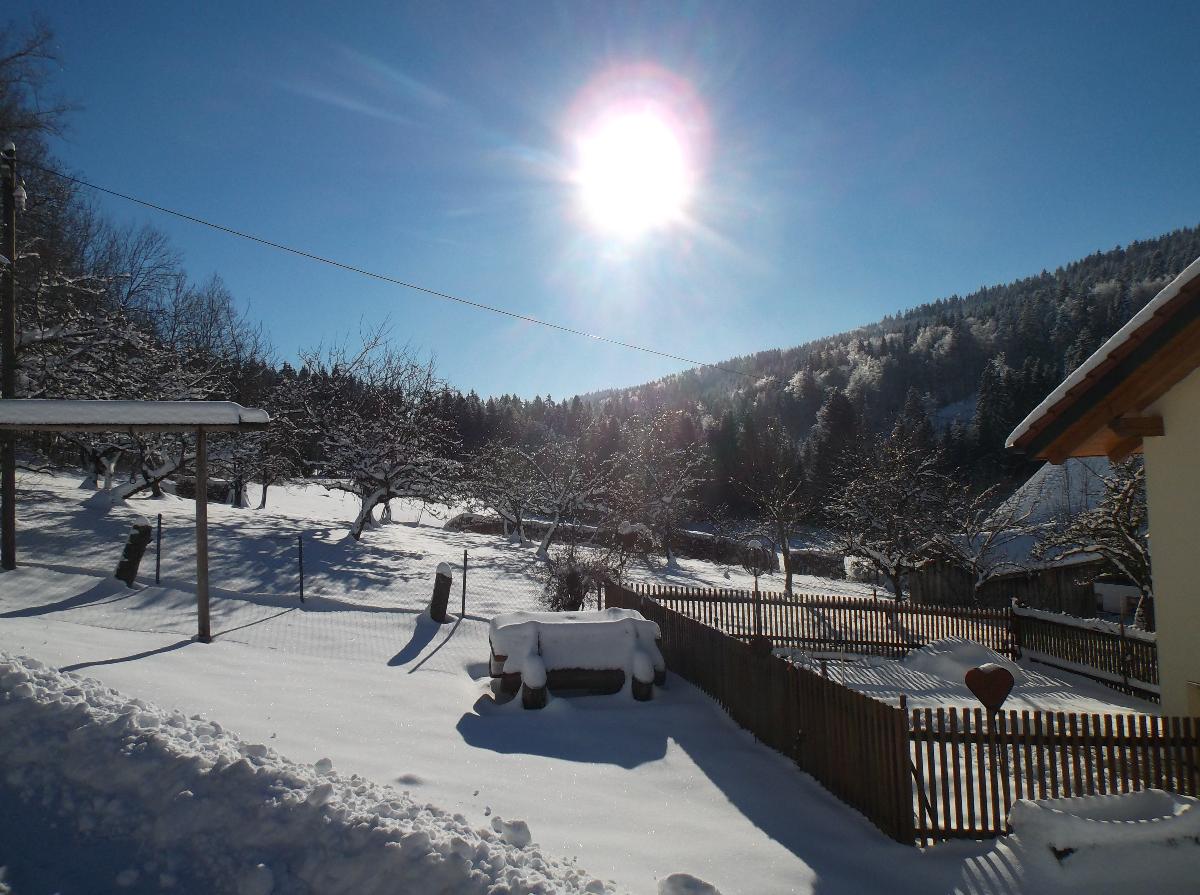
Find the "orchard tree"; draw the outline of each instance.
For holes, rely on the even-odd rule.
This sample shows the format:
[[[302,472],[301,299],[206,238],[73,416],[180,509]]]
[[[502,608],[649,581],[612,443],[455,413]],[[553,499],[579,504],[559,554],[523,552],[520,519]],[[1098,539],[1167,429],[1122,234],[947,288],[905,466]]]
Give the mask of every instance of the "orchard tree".
[[[1153,629],[1152,597],[1153,587],[1148,537],[1144,466],[1141,456],[1113,465],[1112,474],[1104,478],[1105,492],[1098,505],[1046,529],[1033,551],[1036,558],[1048,561],[1057,561],[1080,556],[1100,556],[1138,587],[1140,596],[1135,614],[1135,624],[1146,629]]]
[[[749,457],[736,483],[753,506],[761,527],[771,532],[781,551],[785,580],[785,593],[793,593],[793,571],[790,547],[792,536],[800,525],[811,518],[814,509],[798,446],[778,426],[770,426],[762,433],[754,456]]]
[[[625,447],[619,462],[624,468],[624,474],[616,490],[617,503],[629,521],[646,525],[664,552],[668,569],[678,569],[674,548],[681,525],[695,515],[700,487],[707,480],[708,460],[695,444],[678,444],[673,437],[673,414],[665,410],[648,415],[635,415],[628,421],[624,438]]]
[[[871,436],[863,439],[858,449],[850,452],[841,476],[844,485],[831,494],[826,509],[837,545],[844,553],[863,557],[891,583],[896,599],[903,599],[903,579],[918,563],[932,554],[936,532],[945,519],[955,485],[940,469],[938,455],[922,446],[911,431],[898,427],[888,436]]]
[[[537,451],[525,455],[533,474],[533,507],[550,521],[537,550],[537,556],[544,560],[549,559],[549,550],[562,524],[577,524],[584,513],[602,513],[611,495],[614,479],[614,462],[598,459],[587,447],[587,437],[553,439]]]
[[[451,457],[455,444],[449,424],[436,414],[436,399],[441,387],[430,364],[421,364],[404,351],[391,348],[382,329],[365,335],[361,348],[349,353],[344,347],[306,354],[304,360],[310,374],[302,380],[306,383],[305,405],[310,422],[317,430],[327,488],[346,491],[357,496],[361,505],[349,532],[357,541],[367,526],[374,524],[374,509],[395,499],[413,499],[424,502],[447,502],[457,493],[462,466]]]
[[[503,521],[508,535],[522,544],[526,543],[524,524],[529,513],[539,505],[540,479],[535,460],[525,451],[500,441],[490,441],[470,459],[466,486],[470,501],[479,506],[494,511]]]

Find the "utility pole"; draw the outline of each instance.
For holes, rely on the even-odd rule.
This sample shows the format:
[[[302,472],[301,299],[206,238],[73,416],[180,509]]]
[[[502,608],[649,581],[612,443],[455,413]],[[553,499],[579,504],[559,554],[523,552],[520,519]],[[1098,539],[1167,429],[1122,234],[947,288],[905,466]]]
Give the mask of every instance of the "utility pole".
[[[4,399],[16,398],[16,206],[17,174],[15,145],[9,141],[0,155],[0,165],[3,169],[3,212],[5,228],[4,254],[7,260],[5,283],[0,310],[0,387]],[[0,542],[0,566],[5,570],[16,569],[16,551],[15,434],[9,430],[0,434]]]

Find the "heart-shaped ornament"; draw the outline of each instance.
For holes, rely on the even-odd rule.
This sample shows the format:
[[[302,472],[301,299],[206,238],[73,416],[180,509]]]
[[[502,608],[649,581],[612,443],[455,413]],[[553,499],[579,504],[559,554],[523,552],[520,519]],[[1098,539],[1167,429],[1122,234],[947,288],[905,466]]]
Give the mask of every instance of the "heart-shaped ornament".
[[[998,711],[1006,700],[1014,685],[1014,677],[1008,669],[998,664],[988,663],[967,671],[964,679],[966,685],[985,707],[992,711]]]

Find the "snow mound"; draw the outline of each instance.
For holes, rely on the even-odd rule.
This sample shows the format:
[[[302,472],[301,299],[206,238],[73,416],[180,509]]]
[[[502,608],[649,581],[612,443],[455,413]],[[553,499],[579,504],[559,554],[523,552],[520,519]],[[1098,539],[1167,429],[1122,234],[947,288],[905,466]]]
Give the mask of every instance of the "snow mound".
[[[674,873],[659,882],[658,895],[721,895],[718,889],[704,881],[685,873]]]
[[[245,743],[216,723],[130,699],[96,682],[54,670],[36,660],[0,653],[0,762],[7,786],[23,801],[53,812],[88,836],[101,830],[106,837],[131,841],[148,852],[167,856],[167,871],[175,877],[189,877],[217,892],[361,893],[436,892],[448,895],[604,893],[614,890],[575,866],[513,843],[530,835],[524,822],[510,822],[503,834],[471,827],[466,820],[359,777],[338,775],[326,761],[318,768],[293,762],[262,745]]]
[[[1042,844],[1057,850],[1137,845],[1176,841],[1200,836],[1200,799],[1153,789],[1128,794],[1052,799],[1037,802],[1021,800],[1014,804],[1010,813],[1010,823],[1015,834],[1028,844]]]
[[[986,665],[997,665],[1005,668],[1012,673],[1016,685],[1024,680],[1024,672],[1015,664],[998,653],[980,644],[962,638],[952,637],[935,641],[909,653],[901,662],[907,669],[962,684],[966,674],[971,669]]]

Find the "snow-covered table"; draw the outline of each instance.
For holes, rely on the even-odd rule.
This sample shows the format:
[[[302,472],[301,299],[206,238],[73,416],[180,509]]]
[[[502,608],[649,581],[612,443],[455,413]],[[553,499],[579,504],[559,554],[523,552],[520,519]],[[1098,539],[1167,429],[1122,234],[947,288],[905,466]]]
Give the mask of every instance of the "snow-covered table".
[[[657,625],[634,610],[612,608],[591,612],[515,612],[497,616],[490,622],[489,637],[491,649],[490,674],[500,680],[503,691],[514,693],[520,688],[526,708],[540,708],[546,702],[547,689],[580,689],[609,693],[621,691],[629,679],[633,697],[640,700],[652,699],[654,685],[665,682],[666,665],[657,644],[661,634]]]

